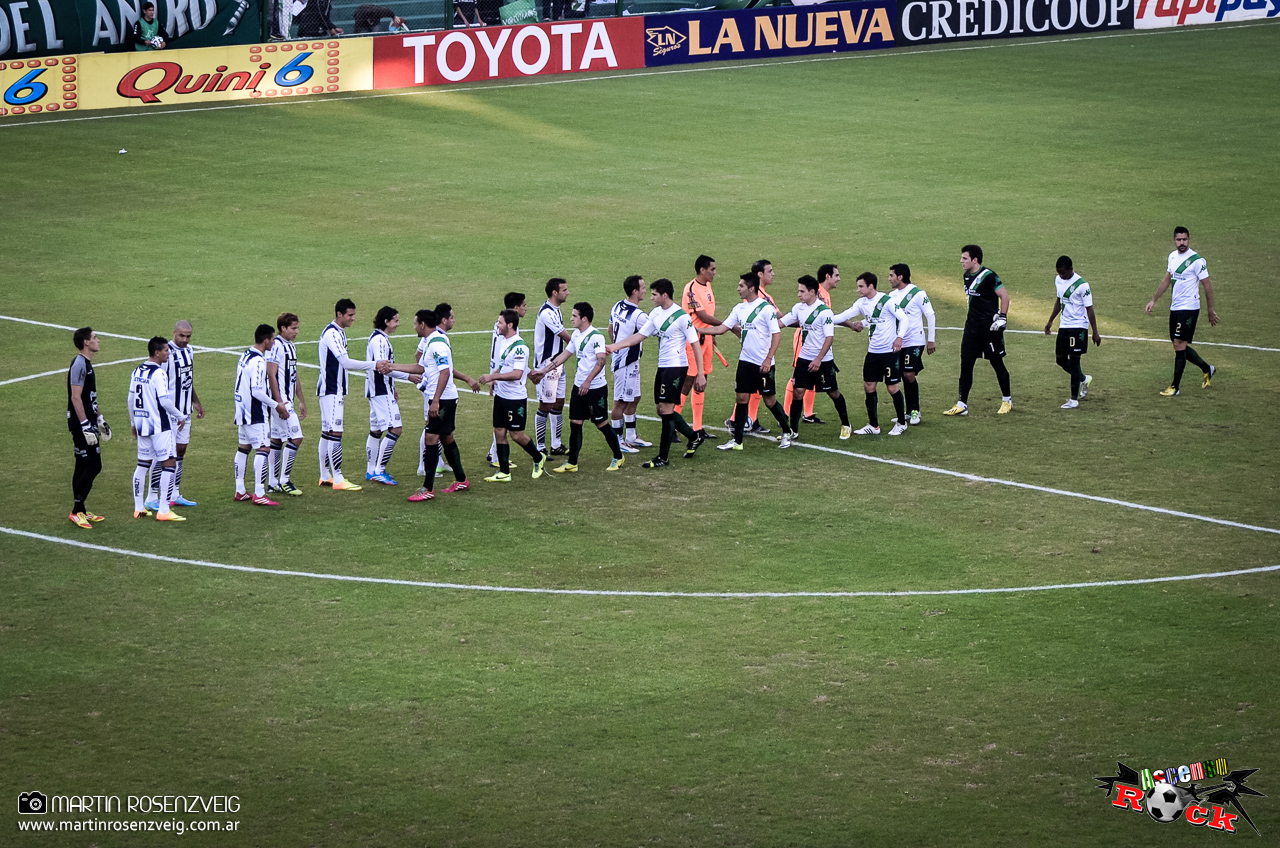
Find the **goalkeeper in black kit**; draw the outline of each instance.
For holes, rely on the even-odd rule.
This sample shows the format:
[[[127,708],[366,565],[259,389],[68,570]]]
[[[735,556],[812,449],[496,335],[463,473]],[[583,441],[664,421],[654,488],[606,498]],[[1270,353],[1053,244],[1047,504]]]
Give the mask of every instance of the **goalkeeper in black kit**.
[[[983,251],[978,245],[970,244],[962,247],[961,262],[969,307],[961,347],[961,364],[958,402],[943,414],[950,416],[966,416],[968,412],[968,395],[973,383],[973,371],[976,360],[986,358],[995,370],[1003,399],[997,414],[1007,414],[1013,409],[1009,373],[1003,361],[1005,354],[1004,335],[1010,303],[1010,297],[999,276],[992,270],[983,265]]]

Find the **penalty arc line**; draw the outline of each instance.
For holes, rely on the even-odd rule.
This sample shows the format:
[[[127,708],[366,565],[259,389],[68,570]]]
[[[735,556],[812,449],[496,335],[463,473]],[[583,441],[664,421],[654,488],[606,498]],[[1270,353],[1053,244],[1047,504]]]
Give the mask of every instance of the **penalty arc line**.
[[[1219,572],[1124,580],[1053,584],[1023,587],[979,588],[946,590],[754,592],[696,592],[620,590],[563,589],[465,584],[369,577],[253,567],[173,557],[82,542],[0,526],[0,533],[109,554],[172,563],[247,573],[359,583],[464,591],[518,594],[623,597],[745,599],[758,598],[807,598],[894,597],[1004,594],[1151,584],[1221,578],[1280,571],[1280,564]]]

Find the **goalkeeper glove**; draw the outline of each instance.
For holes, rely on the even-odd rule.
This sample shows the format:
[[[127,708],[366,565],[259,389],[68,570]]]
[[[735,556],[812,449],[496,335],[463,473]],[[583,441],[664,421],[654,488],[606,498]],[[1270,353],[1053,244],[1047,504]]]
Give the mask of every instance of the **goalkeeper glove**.
[[[1007,314],[1000,312],[1002,313],[997,313],[989,329],[994,332],[1003,331],[1007,325]]]
[[[83,437],[87,445],[91,447],[96,447],[99,443],[99,438],[98,433],[94,426],[87,421],[81,422],[81,429]]]
[[[101,437],[102,441],[110,441],[112,437],[112,431],[104,417],[100,414],[97,415],[97,426],[101,433]]]

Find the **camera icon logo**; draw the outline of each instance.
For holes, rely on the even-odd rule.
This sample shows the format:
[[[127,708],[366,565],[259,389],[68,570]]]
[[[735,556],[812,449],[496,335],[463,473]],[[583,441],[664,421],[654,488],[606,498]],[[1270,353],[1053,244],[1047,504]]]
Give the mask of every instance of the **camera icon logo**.
[[[48,810],[48,801],[47,797],[44,793],[37,791],[19,793],[18,801],[18,810],[19,814],[31,815],[38,814],[47,814]]]

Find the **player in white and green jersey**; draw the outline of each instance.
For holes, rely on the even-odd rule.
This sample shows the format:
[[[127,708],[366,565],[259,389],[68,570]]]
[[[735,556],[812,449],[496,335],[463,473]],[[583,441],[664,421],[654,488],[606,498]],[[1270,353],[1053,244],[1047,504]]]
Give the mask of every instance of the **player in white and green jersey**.
[[[862,435],[879,435],[877,383],[883,380],[888,387],[894,406],[896,418],[889,435],[898,437],[907,431],[904,397],[900,389],[901,376],[899,358],[908,321],[906,316],[889,295],[876,291],[878,279],[874,273],[866,272],[857,277],[858,290],[861,297],[848,309],[832,318],[835,325],[845,325],[859,333],[864,326],[870,327],[870,338],[863,373],[869,424],[854,433]]]
[[[1202,388],[1208,388],[1217,368],[1205,362],[1190,345],[1193,341],[1200,308],[1200,287],[1203,286],[1211,326],[1217,326],[1219,319],[1213,307],[1213,292],[1206,261],[1189,247],[1189,231],[1181,225],[1174,230],[1175,250],[1169,254],[1167,270],[1155,293],[1146,307],[1147,314],[1151,314],[1157,301],[1172,282],[1173,286],[1169,324],[1170,337],[1175,350],[1175,363],[1173,380],[1169,388],[1161,392],[1162,396],[1171,397],[1180,394],[1180,381],[1188,360],[1203,371]]]
[[[623,467],[624,461],[617,432],[611,427],[607,397],[608,389],[604,368],[607,358],[607,344],[603,333],[592,326],[594,309],[588,302],[578,302],[572,307],[571,322],[574,329],[567,347],[533,373],[532,377],[537,380],[561,367],[573,356],[577,356],[574,384],[569,403],[571,430],[567,462],[553,470],[557,473],[576,473],[583,440],[583,425],[588,418],[603,434],[612,454],[612,461],[605,471],[616,471]]]
[[[488,482],[510,482],[510,450],[507,440],[509,435],[534,461],[532,476],[535,480],[542,476],[548,456],[540,451],[525,432],[528,396],[525,380],[529,373],[530,348],[518,334],[519,316],[514,310],[504,309],[498,317],[498,329],[502,337],[494,371],[481,377],[478,383],[494,385],[495,391],[492,420],[500,471],[484,480]]]
[[[782,430],[781,448],[790,447],[793,436],[789,421],[776,399],[775,356],[781,337],[776,307],[760,293],[759,275],[755,272],[741,274],[737,289],[740,300],[721,324],[714,326],[701,326],[697,328],[700,335],[719,335],[730,331],[740,336],[742,345],[735,380],[736,400],[732,440],[720,446],[720,450],[742,450],[746,422],[749,417],[749,400],[752,394],[758,393]]]
[[[654,399],[663,424],[658,456],[641,464],[645,468],[669,467],[669,453],[674,434],[678,432],[690,441],[684,458],[692,458],[705,438],[696,433],[674,408],[681,399],[681,393],[690,364],[686,349],[691,350],[700,343],[690,317],[674,300],[674,286],[668,278],[662,278],[653,282],[650,288],[655,306],[637,332],[608,346],[606,352],[611,353],[642,343],[645,338],[656,335],[659,339],[659,354],[654,384]],[[706,377],[703,371],[703,356],[694,356],[695,375],[691,387],[696,394],[706,392]]]
[[[900,356],[900,365],[903,377],[903,388],[909,424],[918,425],[922,422],[917,376],[924,368],[923,357],[934,353],[936,349],[936,314],[927,293],[911,282],[909,266],[903,262],[890,266],[889,280],[892,291],[890,295],[907,316],[908,323]],[[924,326],[927,319],[927,336]]]
[[[1072,259],[1064,254],[1058,258],[1056,265],[1057,274],[1054,281],[1057,296],[1049,319],[1044,328],[1045,335],[1050,335],[1053,321],[1061,312],[1061,316],[1056,346],[1056,355],[1059,366],[1070,375],[1070,398],[1060,408],[1069,409],[1078,408],[1078,401],[1086,396],[1093,378],[1083,372],[1081,358],[1088,350],[1088,330],[1092,327],[1094,343],[1098,346],[1103,342],[1098,330],[1090,284],[1074,271]]]
[[[780,326],[798,326],[801,337],[792,382],[794,388],[789,416],[793,439],[798,436],[800,423],[803,419],[804,401],[809,391],[815,389],[824,392],[832,399],[841,421],[840,439],[849,439],[851,432],[846,400],[839,391],[833,352],[834,328],[834,313],[820,298],[818,281],[812,275],[803,275],[798,280],[797,294],[800,301],[780,320]]]

